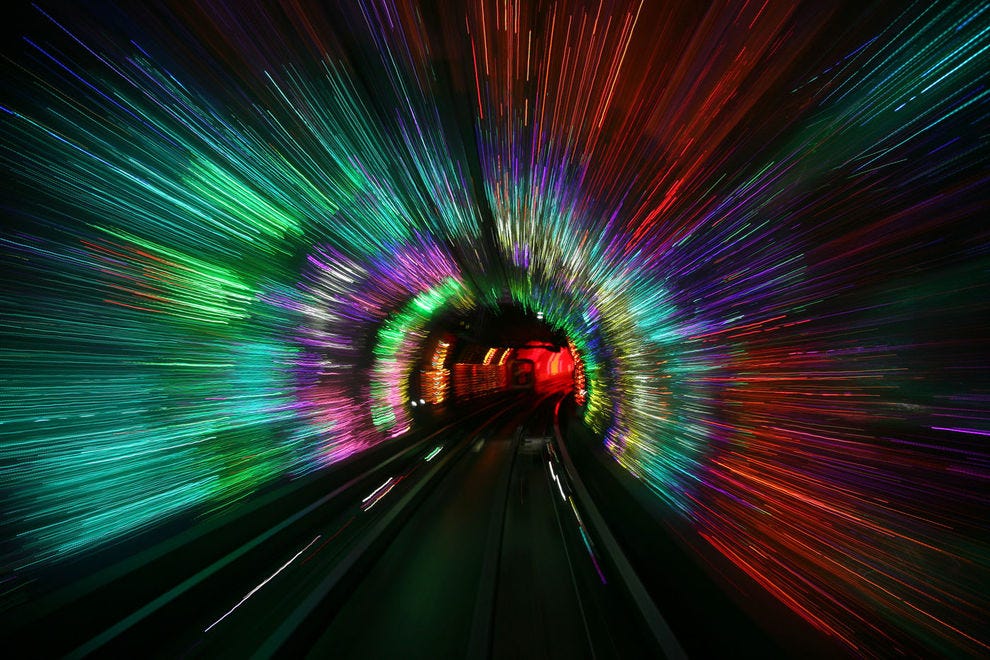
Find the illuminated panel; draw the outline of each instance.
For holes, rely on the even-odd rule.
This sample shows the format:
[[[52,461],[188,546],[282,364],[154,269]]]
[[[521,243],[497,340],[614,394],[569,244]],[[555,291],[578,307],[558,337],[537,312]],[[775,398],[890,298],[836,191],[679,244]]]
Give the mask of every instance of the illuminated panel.
[[[576,346],[572,340],[568,340],[568,349],[571,356],[573,367],[573,373],[574,393],[575,401],[578,406],[583,406],[587,400],[587,381],[585,373],[584,363]]]
[[[453,371],[454,396],[461,401],[501,391],[507,387],[508,381],[508,365],[466,363],[455,363]]]
[[[452,344],[450,340],[438,339],[434,350],[430,358],[429,369],[424,370],[421,374],[421,396],[427,403],[442,404],[447,398],[450,385],[450,370],[446,368],[445,363]]]

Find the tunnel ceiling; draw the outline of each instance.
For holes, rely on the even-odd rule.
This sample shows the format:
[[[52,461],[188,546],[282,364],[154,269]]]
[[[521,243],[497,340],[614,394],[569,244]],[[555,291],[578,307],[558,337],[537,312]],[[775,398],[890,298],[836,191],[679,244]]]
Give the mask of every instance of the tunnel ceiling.
[[[451,328],[459,339],[483,346],[514,348],[520,348],[530,345],[542,345],[550,350],[557,351],[568,346],[567,336],[562,331],[553,329],[539,316],[539,312],[528,312],[521,307],[510,305],[501,305],[490,309],[481,308],[466,319],[457,320],[456,326],[451,319]]]
[[[0,162],[3,168],[2,399],[4,570],[29,566],[33,572],[179,516],[231,508],[270,483],[313,474],[410,431],[409,383],[428,339],[444,318],[472,320],[452,330],[474,343],[570,342],[588,384],[580,418],[620,466],[652,492],[656,510],[851,652],[987,655],[988,498],[990,254],[987,231],[990,12],[983,3],[817,2],[454,2],[252,3],[218,2],[18,4],[8,15],[0,101]]]

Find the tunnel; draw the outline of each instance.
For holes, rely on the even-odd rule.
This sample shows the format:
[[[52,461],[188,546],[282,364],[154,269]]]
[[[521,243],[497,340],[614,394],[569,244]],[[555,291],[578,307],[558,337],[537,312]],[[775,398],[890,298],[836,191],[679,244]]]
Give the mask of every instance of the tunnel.
[[[5,9],[0,67],[0,182],[2,207],[0,313],[0,627],[7,657],[673,658],[985,657],[990,654],[990,203],[990,12],[984,2],[449,0],[68,2],[15,0]]]

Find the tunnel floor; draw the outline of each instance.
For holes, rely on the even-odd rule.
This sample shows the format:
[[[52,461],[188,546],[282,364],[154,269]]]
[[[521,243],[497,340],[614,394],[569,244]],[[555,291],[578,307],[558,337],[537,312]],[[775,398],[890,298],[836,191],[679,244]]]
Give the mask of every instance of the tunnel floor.
[[[315,657],[470,657],[525,658],[626,657],[647,647],[644,640],[625,633],[616,638],[615,631],[627,628],[630,613],[616,608],[581,542],[563,504],[548,471],[544,445],[552,431],[549,414],[554,400],[546,399],[533,409],[512,414],[469,438],[470,449],[418,509],[336,615],[310,651]]]

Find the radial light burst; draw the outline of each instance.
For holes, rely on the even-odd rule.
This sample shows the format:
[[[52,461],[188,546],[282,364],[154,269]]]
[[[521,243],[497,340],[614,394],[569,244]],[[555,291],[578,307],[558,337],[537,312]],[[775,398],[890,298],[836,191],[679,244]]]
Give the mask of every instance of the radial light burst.
[[[32,23],[6,57],[0,111],[4,196],[0,427],[5,569],[21,581],[61,559],[153,526],[168,516],[222,510],[267,484],[317,470],[408,430],[408,378],[440,313],[519,304],[567,334],[586,392],[583,415],[618,461],[656,494],[657,506],[824,633],[858,653],[989,654],[990,420],[990,207],[990,9],[983,3],[712,2],[454,2],[443,4],[365,0],[336,8],[217,0],[133,8],[47,3],[26,8]]]

